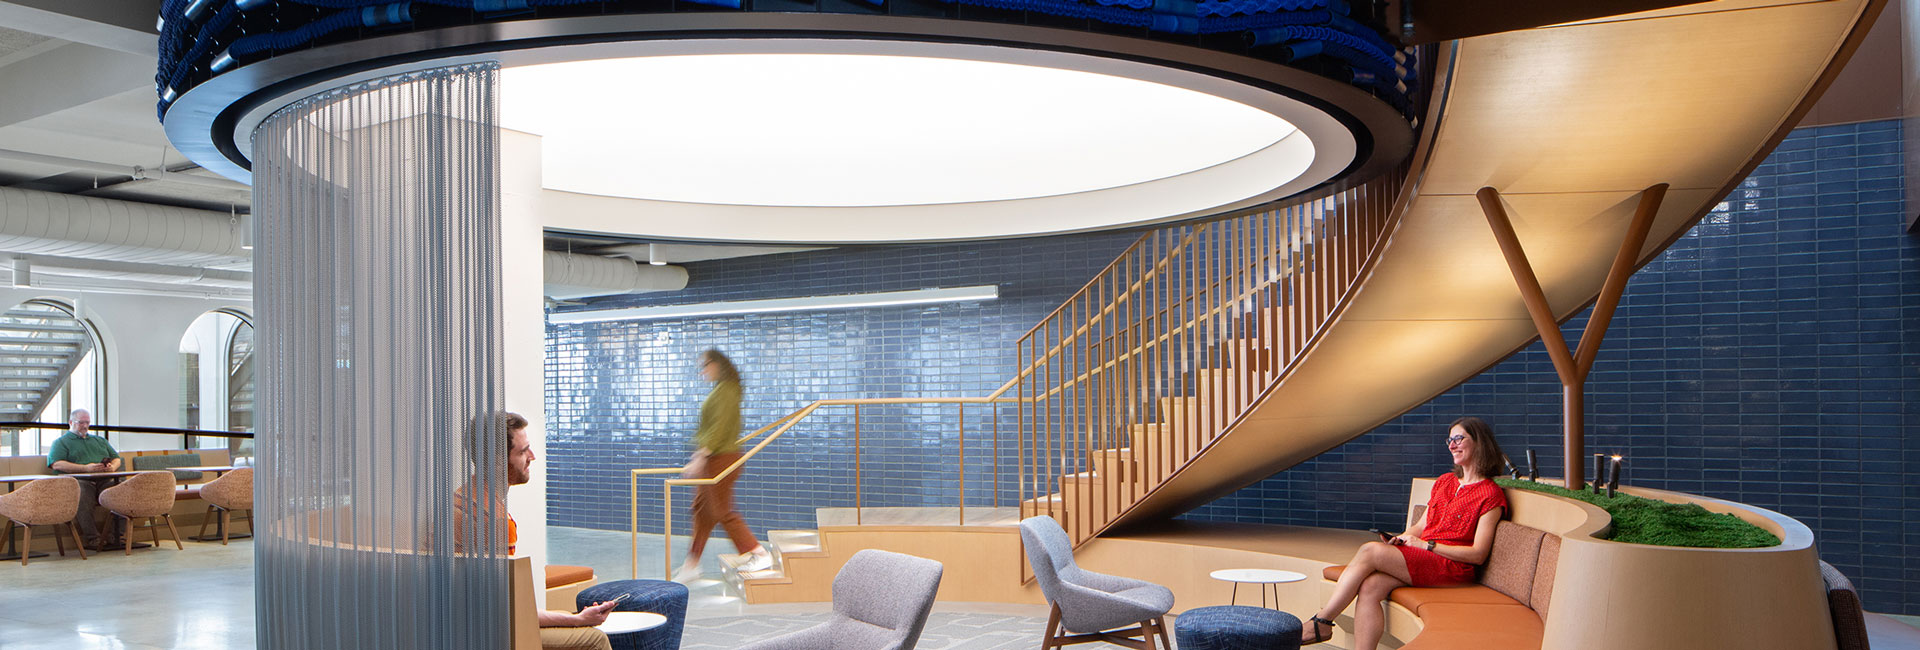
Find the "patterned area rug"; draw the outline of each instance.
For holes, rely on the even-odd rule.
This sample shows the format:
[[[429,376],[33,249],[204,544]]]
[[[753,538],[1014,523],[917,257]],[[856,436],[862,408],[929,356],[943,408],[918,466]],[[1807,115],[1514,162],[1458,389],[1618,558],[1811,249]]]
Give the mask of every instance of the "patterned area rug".
[[[1038,646],[1045,622],[1044,618],[986,614],[933,612],[917,646],[921,650],[1027,650]],[[738,648],[749,642],[813,626],[827,620],[830,614],[820,613],[705,618],[689,621],[683,636],[682,649],[687,650],[716,650]],[[1084,644],[1076,648],[1119,648],[1109,644]]]

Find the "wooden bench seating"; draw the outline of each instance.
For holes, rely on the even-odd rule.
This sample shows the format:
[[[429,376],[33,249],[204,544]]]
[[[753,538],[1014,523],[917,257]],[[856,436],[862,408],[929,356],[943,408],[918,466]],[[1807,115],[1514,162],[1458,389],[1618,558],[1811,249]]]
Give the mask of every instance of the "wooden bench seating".
[[[1496,531],[1494,546],[1477,584],[1449,587],[1405,587],[1394,591],[1389,598],[1421,621],[1421,632],[1402,646],[1403,650],[1536,650],[1541,647],[1545,632],[1544,626],[1559,555],[1560,537],[1531,527],[1502,521]],[[1346,567],[1333,565],[1322,572],[1325,580],[1336,581]]]

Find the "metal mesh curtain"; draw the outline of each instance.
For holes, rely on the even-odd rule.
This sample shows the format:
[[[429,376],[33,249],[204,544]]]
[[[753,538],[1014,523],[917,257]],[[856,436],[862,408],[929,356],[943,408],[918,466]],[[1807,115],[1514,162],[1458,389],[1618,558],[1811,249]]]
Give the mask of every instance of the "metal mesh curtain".
[[[254,133],[260,437],[256,480],[258,641],[262,649],[507,648],[510,580],[505,521],[488,506],[505,486],[505,434],[491,415],[503,404],[496,99],[497,66],[489,64],[428,70],[329,91],[284,108]],[[455,500],[468,496],[467,516],[456,522]]]

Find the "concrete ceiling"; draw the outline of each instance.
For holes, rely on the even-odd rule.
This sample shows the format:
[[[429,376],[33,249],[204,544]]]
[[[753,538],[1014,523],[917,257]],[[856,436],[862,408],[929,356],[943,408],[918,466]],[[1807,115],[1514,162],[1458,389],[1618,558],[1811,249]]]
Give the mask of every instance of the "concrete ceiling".
[[[201,169],[170,145],[155,115],[156,18],[161,0],[0,0],[0,113],[0,186],[243,214],[251,213],[251,190]],[[678,262],[783,252],[788,249],[734,249],[677,244],[666,258]],[[582,242],[556,236],[549,247],[613,256],[635,256],[619,242]],[[0,261],[11,256],[0,250]]]
[[[154,115],[155,21],[159,0],[106,0],[87,2],[52,0],[0,0],[0,95],[8,99],[0,104],[0,185],[222,211],[247,211],[251,193],[237,184],[224,188],[167,181],[134,180],[135,168],[193,173],[193,166],[169,145]],[[87,166],[18,160],[12,151],[96,163]]]

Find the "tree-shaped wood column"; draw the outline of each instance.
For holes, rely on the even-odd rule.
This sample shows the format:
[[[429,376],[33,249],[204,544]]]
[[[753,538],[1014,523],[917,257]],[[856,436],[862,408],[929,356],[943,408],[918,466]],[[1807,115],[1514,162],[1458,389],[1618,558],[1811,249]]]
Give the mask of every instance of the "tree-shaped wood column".
[[[1577,489],[1584,484],[1584,385],[1628,279],[1637,266],[1639,255],[1668,186],[1663,182],[1644,190],[1625,237],[1609,271],[1575,351],[1570,351],[1538,279],[1519,242],[1497,189],[1485,186],[1477,192],[1477,197],[1521,293],[1527,310],[1537,329],[1563,387],[1565,488]]]

